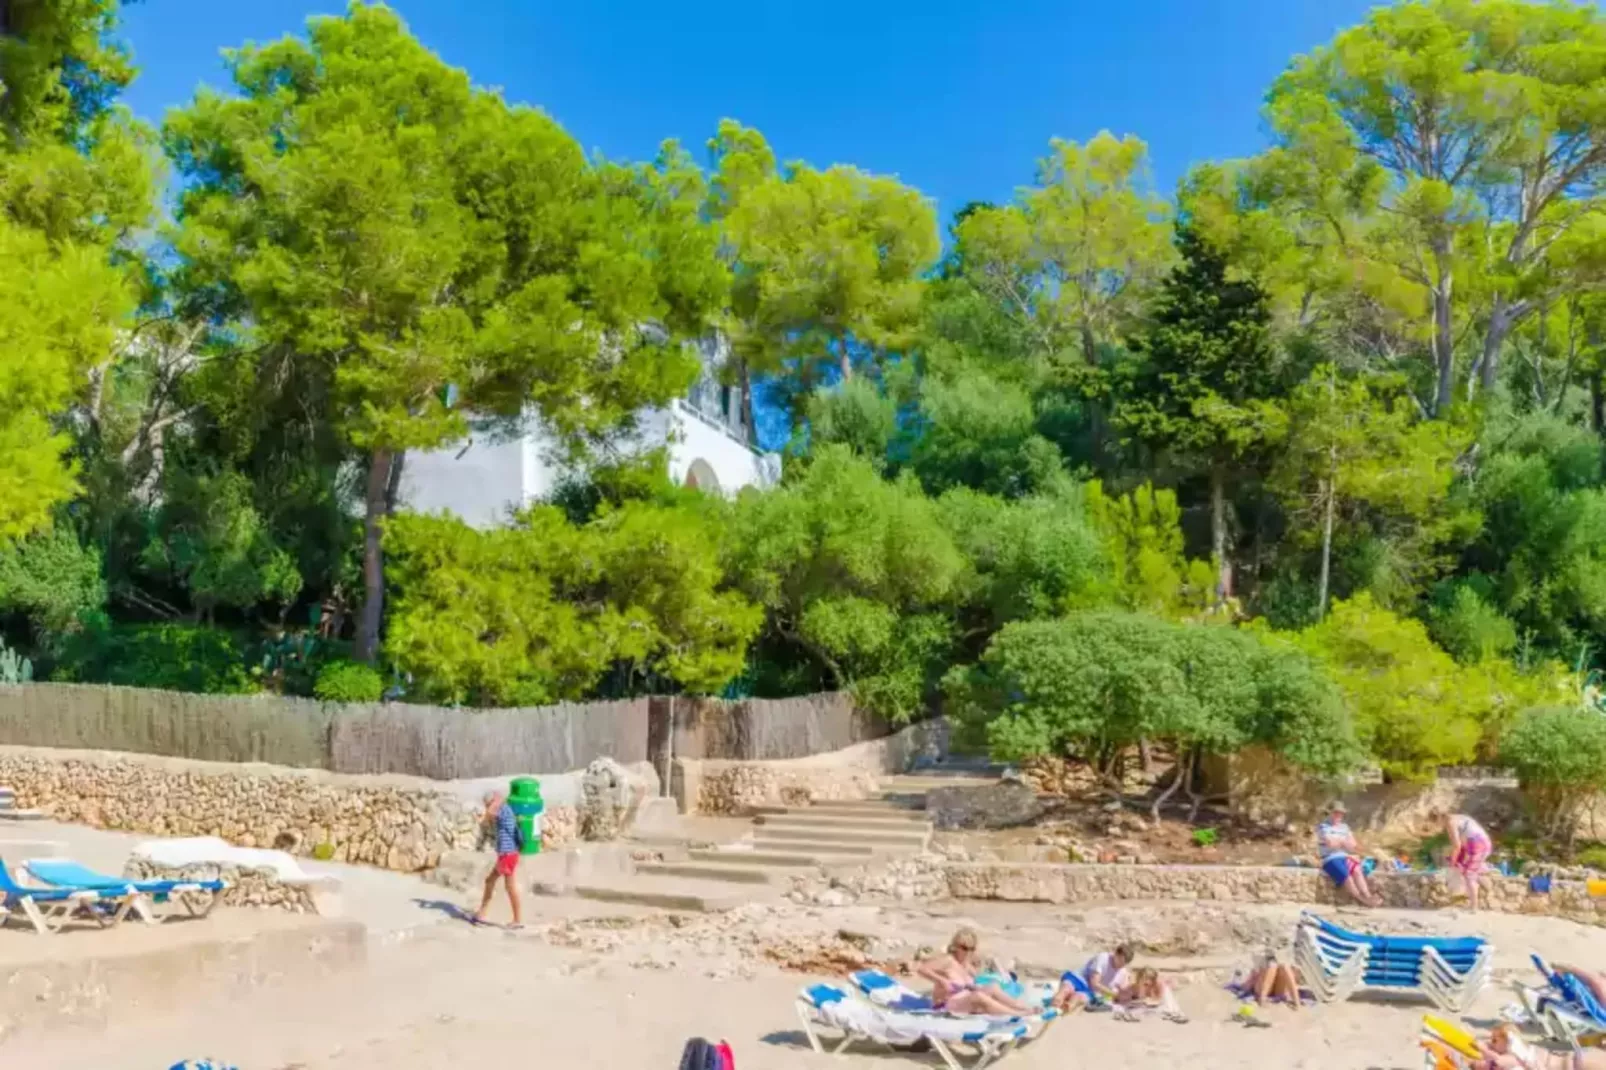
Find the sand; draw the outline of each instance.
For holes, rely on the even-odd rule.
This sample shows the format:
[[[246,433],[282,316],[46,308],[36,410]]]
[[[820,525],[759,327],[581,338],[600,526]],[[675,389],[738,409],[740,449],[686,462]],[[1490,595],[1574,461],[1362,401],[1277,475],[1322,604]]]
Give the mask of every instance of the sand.
[[[688,1036],[728,1037],[742,1070],[840,1067],[849,1070],[941,1065],[933,1058],[871,1050],[834,1057],[810,1052],[795,1017],[794,998],[806,981],[830,975],[829,954],[811,960],[815,973],[784,972],[774,961],[849,950],[877,959],[940,940],[960,923],[980,928],[986,948],[1031,968],[1075,966],[1095,947],[1121,937],[1139,937],[1161,949],[1144,957],[1177,978],[1190,1023],[1118,1022],[1102,1014],[1070,1018],[1003,1064],[1018,1067],[1157,1067],[1345,1070],[1420,1066],[1416,1034],[1426,1004],[1359,1000],[1301,1010],[1269,1008],[1270,1029],[1250,1029],[1231,1018],[1236,1005],[1220,984],[1259,941],[1290,931],[1298,908],[1134,903],[1058,907],[971,903],[857,905],[852,907],[754,906],[723,917],[677,917],[555,900],[534,900],[526,932],[472,928],[451,918],[452,895],[422,896],[414,881],[373,873],[356,901],[373,913],[368,966],[333,979],[268,988],[155,1021],[122,1021],[102,1031],[20,1036],[0,1043],[3,1065],[54,1070],[164,1070],[180,1059],[211,1056],[246,1070],[439,1070],[453,1067],[519,1065],[672,1069]],[[1554,960],[1606,964],[1606,930],[1534,917],[1396,912],[1371,917],[1388,928],[1420,932],[1478,932],[1496,941],[1499,981],[1466,1018],[1487,1025],[1510,1000],[1509,979],[1532,976],[1525,957],[1533,949]]]

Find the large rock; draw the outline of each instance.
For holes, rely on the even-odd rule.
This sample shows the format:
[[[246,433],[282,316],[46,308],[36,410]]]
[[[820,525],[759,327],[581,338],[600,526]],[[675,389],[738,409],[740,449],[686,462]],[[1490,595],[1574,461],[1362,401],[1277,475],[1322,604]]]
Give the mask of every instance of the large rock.
[[[935,827],[943,830],[966,829],[996,829],[1014,827],[1030,823],[1042,813],[1043,805],[1036,791],[1029,785],[1017,780],[1005,780],[993,785],[978,787],[941,787],[928,791],[926,799],[926,810]]]
[[[603,757],[595,760],[588,766],[582,780],[582,798],[579,816],[581,837],[588,841],[610,841],[618,838],[623,828],[631,799],[631,785],[626,769],[611,758]]]

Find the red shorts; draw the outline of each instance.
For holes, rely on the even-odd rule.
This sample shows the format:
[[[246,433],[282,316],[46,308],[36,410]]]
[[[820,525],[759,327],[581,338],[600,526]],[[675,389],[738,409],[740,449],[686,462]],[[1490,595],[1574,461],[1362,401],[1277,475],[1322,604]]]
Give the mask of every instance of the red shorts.
[[[496,859],[495,872],[499,875],[505,877],[513,876],[517,867],[520,857],[516,851],[504,854],[499,854]]]

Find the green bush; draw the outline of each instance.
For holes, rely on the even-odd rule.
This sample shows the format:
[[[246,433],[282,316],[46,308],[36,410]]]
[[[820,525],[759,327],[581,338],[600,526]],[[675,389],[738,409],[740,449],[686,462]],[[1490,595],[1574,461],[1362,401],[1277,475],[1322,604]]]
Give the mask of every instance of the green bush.
[[[964,739],[984,740],[996,757],[1013,760],[1042,755],[1078,754],[1111,773],[1120,756],[1144,739],[1171,743],[1181,753],[1228,753],[1252,743],[1268,746],[1291,762],[1323,776],[1351,769],[1359,756],[1348,717],[1336,689],[1306,656],[1284,644],[1228,627],[1175,623],[1142,614],[1091,611],[1056,620],[1010,623],[993,638],[977,667],[951,672],[945,684]]]
[[[1546,835],[1572,840],[1578,813],[1591,797],[1606,788],[1606,716],[1572,707],[1530,709],[1521,714],[1506,732],[1500,750],[1500,760],[1517,774],[1523,793]]]
[[[231,633],[194,625],[164,624],[151,626],[102,626],[79,633],[70,638],[52,677],[58,680],[214,694],[244,694],[256,690],[245,668],[242,650]]]
[[[322,701],[348,703],[370,703],[379,701],[383,695],[385,685],[382,676],[370,666],[348,661],[337,661],[325,665],[319,672],[313,689],[316,697]]]

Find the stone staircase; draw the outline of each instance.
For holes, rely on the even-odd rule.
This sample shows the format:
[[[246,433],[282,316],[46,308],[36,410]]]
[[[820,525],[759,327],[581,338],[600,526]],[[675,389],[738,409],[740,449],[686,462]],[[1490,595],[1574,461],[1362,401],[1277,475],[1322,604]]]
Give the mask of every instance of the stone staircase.
[[[26,809],[18,809],[15,804],[15,795],[11,788],[0,786],[0,822],[23,822],[43,819],[44,814],[38,810]]]
[[[537,886],[537,892],[682,910],[721,910],[781,896],[795,876],[829,866],[862,864],[885,858],[921,853],[929,842],[933,830],[923,811],[924,795],[901,785],[892,785],[877,798],[799,807],[783,806],[761,807],[754,816],[751,833],[739,842],[719,847],[688,849],[683,857],[634,864],[634,872],[607,880],[578,882],[560,888]]]

